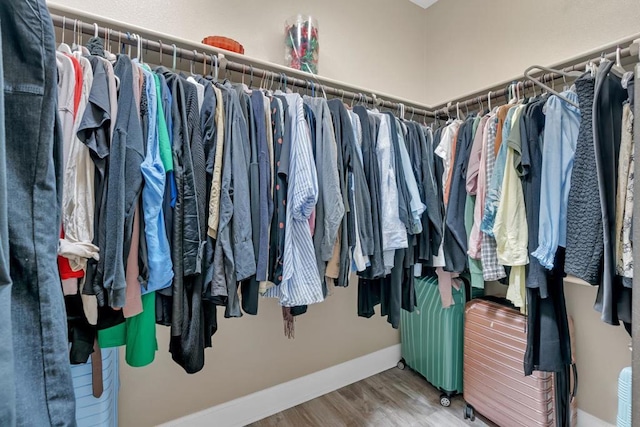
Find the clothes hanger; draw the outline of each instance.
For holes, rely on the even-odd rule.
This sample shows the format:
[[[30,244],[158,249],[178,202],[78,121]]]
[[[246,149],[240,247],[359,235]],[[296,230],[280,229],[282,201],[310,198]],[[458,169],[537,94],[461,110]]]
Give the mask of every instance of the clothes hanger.
[[[172,68],[175,73],[176,68],[177,50],[177,48],[175,44],[172,44],[173,51],[172,60]]]
[[[488,104],[488,108],[490,112],[492,111],[492,107],[491,102],[492,93],[493,92],[489,91],[487,96]]]
[[[214,82],[218,82],[219,67],[217,54],[216,56],[212,54],[211,57],[212,67],[211,71],[213,79]],[[215,68],[213,65],[215,61]]]
[[[194,48],[193,53],[193,57],[190,61],[190,73],[192,77],[195,77],[196,75],[194,71],[194,68],[195,60],[197,57],[197,52]]]
[[[136,36],[138,42],[137,51],[138,60],[140,64],[144,64],[143,50],[142,49],[143,44],[143,40],[139,34],[134,35]]]
[[[203,77],[207,75],[206,71],[207,65],[207,57],[206,53],[203,52],[203,71],[202,75]]]
[[[71,55],[72,53],[71,47],[67,44],[65,42],[66,19],[66,16],[63,16],[62,30],[61,37],[61,44],[59,45],[57,50],[63,53],[65,53]]]
[[[555,73],[567,77],[571,78],[575,78],[580,77],[581,73],[577,71],[565,72],[561,70],[556,70],[549,68],[535,65],[530,67],[525,70],[524,75],[526,79],[530,81],[534,84],[539,86],[573,106],[579,108],[578,104],[570,100],[564,96],[557,92],[552,88],[550,88],[539,80],[530,75],[533,70],[541,70],[546,71],[550,73]]]
[[[251,89],[253,86],[253,67],[254,66],[250,65],[250,77],[249,88]]]
[[[626,71],[622,65],[621,60],[621,49],[618,45],[616,51],[616,60],[614,65],[612,68],[613,72],[622,76],[626,73]]]
[[[159,39],[158,42],[160,47],[159,50],[159,65],[162,66],[163,66],[163,52],[164,48],[162,40]]]

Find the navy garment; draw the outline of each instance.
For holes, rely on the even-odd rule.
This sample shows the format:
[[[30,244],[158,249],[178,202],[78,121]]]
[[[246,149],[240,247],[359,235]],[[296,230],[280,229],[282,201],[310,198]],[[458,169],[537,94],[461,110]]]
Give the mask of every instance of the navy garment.
[[[468,244],[466,230],[464,222],[464,214],[466,195],[465,187],[470,150],[473,142],[473,117],[469,117],[461,126],[458,132],[454,164],[451,166],[453,169],[446,214],[444,239],[445,271],[462,273],[466,268],[468,258],[467,254]]]
[[[565,301],[564,290],[564,273],[565,249],[559,246],[555,256],[553,270],[546,272],[549,289],[548,298],[542,298],[538,289],[528,288],[527,293],[528,312],[527,323],[527,347],[524,360],[525,375],[531,375],[533,371],[556,372],[562,372],[566,366],[571,364],[572,357],[568,318]]]
[[[57,253],[61,222],[63,150],[61,130],[57,112],[57,72],[54,30],[45,1],[4,0],[0,4],[0,27],[2,42],[4,113],[0,118],[5,124],[6,182],[0,178],[0,184],[6,183],[6,193],[10,198],[10,203],[3,204],[7,216],[0,215],[0,224],[7,224],[0,234],[4,254],[8,229],[8,259],[4,258],[8,263],[11,287],[7,284],[6,269],[1,277],[0,292],[3,299],[3,320],[10,312],[11,322],[0,329],[4,358],[0,358],[0,372],[3,376],[0,392],[8,400],[0,402],[0,426],[75,426],[75,400],[69,362],[64,305],[57,263]],[[11,292],[11,311],[6,303],[7,292]],[[12,363],[9,350],[12,344],[14,357]],[[5,171],[0,164],[0,173]],[[12,393],[15,386],[15,401]]]
[[[283,202],[287,200],[288,192],[289,163],[291,147],[291,117],[287,114],[288,106],[285,96],[277,96],[272,99],[271,105],[273,113],[272,118],[272,124],[274,128],[274,160],[275,164],[274,197],[274,205],[275,209],[271,225],[270,241],[270,281],[277,286],[281,283],[283,271],[285,232],[287,224],[286,217],[286,206]],[[279,124],[284,121],[284,130]]]
[[[526,274],[526,287],[539,289],[540,297],[545,299],[548,295],[547,286],[547,275],[546,270],[532,254],[538,246],[539,219],[542,164],[542,149],[545,119],[543,108],[547,98],[533,101],[527,106],[527,110],[520,116],[520,129],[522,145],[522,163],[523,173],[522,182],[528,228],[529,263]]]
[[[4,383],[0,390],[0,422],[7,425],[15,426],[15,399],[14,368],[14,360],[12,338],[11,305],[11,282],[9,262],[9,239],[7,209],[6,153],[4,98],[4,80],[2,62],[0,60],[0,338],[4,344],[0,348],[0,377],[4,379]],[[0,58],[2,54],[2,46],[0,42]],[[0,41],[3,33],[0,29]]]
[[[422,216],[423,232],[419,237],[418,254],[418,258],[422,263],[431,264],[432,257],[437,255],[440,246],[442,242],[443,212],[442,198],[439,197],[435,168],[433,136],[432,132],[425,128],[421,128],[419,133],[421,146],[422,172],[420,183],[424,190],[426,209]]]
[[[78,137],[87,147],[95,166],[94,188],[95,192],[94,235],[93,244],[100,248],[104,248],[106,237],[106,227],[105,218],[107,185],[106,180],[109,158],[109,140],[111,120],[117,120],[111,114],[107,75],[103,63],[98,57],[90,56],[89,60],[93,70],[93,81],[89,96],[89,101],[77,132]],[[101,256],[97,261],[92,258],[88,259],[83,293],[89,295],[95,295],[99,306],[103,306],[106,299],[102,285],[104,277],[104,265],[105,259]]]

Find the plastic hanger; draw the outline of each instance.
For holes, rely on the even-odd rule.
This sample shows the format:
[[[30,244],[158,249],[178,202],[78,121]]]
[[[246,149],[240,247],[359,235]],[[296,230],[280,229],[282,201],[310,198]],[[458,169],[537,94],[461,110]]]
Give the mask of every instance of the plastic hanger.
[[[535,70],[541,70],[567,77],[571,78],[575,78],[580,77],[581,73],[577,71],[565,72],[561,70],[556,70],[549,68],[535,65],[530,67],[525,70],[524,75],[526,79],[530,81],[534,84],[544,89],[573,106],[579,108],[578,104],[570,100],[561,94],[556,92],[554,88],[550,88],[539,80],[531,76],[531,72]]]
[[[493,92],[489,91],[487,97],[488,103],[488,107],[489,111],[492,111],[492,107],[491,102],[492,93]]]
[[[626,73],[626,71],[622,65],[621,60],[621,48],[618,46],[616,49],[616,60],[614,66],[612,67],[612,71],[622,76]]]
[[[63,16],[62,30],[61,35],[61,44],[59,45],[57,50],[63,53],[65,53],[71,55],[72,53],[71,47],[67,44],[65,42],[66,17],[67,16]]]
[[[253,86],[253,78],[254,76],[253,71],[254,73],[253,67],[254,66],[250,65],[250,75],[249,88],[251,89]]]
[[[172,44],[173,51],[172,60],[172,68],[175,72],[176,68],[177,50],[177,48],[175,44]]]
[[[193,57],[190,61],[190,72],[191,76],[196,76],[194,69],[195,61],[197,57],[197,52],[194,48],[193,53]]]
[[[162,66],[163,64],[163,54],[164,46],[162,40],[159,39],[158,41],[159,45],[159,65]]]
[[[218,82],[219,67],[217,54],[216,56],[212,54],[211,57],[212,68],[211,71],[213,79],[214,82]],[[213,65],[215,62],[215,66]]]

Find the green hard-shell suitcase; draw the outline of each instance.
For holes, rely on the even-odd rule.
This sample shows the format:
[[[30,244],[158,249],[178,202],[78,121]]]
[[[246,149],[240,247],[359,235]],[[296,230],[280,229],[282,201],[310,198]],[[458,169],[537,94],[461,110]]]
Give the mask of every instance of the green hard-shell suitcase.
[[[461,286],[460,290],[452,289],[455,304],[445,310],[442,306],[437,277],[418,277],[415,282],[416,300],[417,305],[413,313],[402,310],[400,327],[402,360],[398,364],[399,368],[404,369],[405,365],[422,375],[428,381],[442,392],[441,399],[442,406],[449,406],[453,395],[462,393],[463,387],[463,340],[464,312],[466,300],[466,293],[465,286]]]

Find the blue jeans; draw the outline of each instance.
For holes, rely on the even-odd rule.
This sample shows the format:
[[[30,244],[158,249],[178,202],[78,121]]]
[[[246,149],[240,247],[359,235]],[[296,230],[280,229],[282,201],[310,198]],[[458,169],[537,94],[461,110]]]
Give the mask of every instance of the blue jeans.
[[[49,13],[44,0],[3,0],[0,4],[6,135],[6,186],[10,203],[6,204],[8,212],[9,260],[10,277],[13,282],[11,290],[11,332],[3,330],[1,337],[3,347],[13,341],[15,398],[15,424],[22,426],[60,426],[75,425],[75,401],[71,378],[67,346],[65,310],[56,259],[60,226],[60,210],[62,191],[62,150],[57,113],[57,69],[55,55],[55,38]],[[0,415],[0,425],[13,425],[12,413],[3,411]],[[0,378],[0,389],[5,390],[7,377]]]
[[[4,118],[4,100],[2,62],[0,60],[0,339],[2,343],[0,347],[0,425],[15,425],[15,394],[12,335],[11,308],[11,279],[9,269],[9,243],[7,213],[6,160]],[[0,58],[2,53],[0,42]]]

